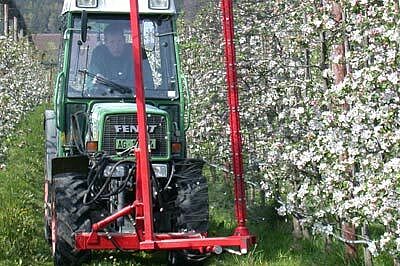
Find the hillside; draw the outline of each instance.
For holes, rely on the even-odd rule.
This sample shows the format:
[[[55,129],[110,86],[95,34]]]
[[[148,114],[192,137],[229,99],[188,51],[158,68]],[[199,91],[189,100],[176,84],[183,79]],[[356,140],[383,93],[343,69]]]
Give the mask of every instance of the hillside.
[[[63,3],[63,0],[14,0],[15,5],[19,10],[21,14],[24,18],[29,33],[53,33],[58,32],[60,15]],[[199,1],[189,0],[184,1],[182,0],[177,0],[177,5],[179,9],[184,11],[188,19],[192,19],[200,8],[207,2],[203,0]]]
[[[24,18],[29,33],[44,33],[57,32],[59,23],[58,22],[59,16],[61,11],[63,0],[39,0],[41,1],[33,0],[13,0]]]

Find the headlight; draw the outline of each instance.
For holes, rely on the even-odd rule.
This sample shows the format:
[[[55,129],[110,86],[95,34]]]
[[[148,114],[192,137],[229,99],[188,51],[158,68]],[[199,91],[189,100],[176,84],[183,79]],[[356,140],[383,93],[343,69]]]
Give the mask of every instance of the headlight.
[[[115,168],[113,172],[112,170],[114,166],[115,165],[107,165],[103,173],[104,177],[108,177],[121,178],[125,176],[125,170],[126,168],[124,166],[120,165],[116,167]]]
[[[149,0],[149,7],[150,9],[165,10],[169,9],[170,1],[168,0]]]
[[[168,168],[166,164],[152,164],[153,169],[156,177],[158,178],[162,177],[166,178],[168,175],[168,170],[167,170]]]
[[[98,6],[98,0],[77,0],[76,3],[77,7],[84,8],[94,8]]]

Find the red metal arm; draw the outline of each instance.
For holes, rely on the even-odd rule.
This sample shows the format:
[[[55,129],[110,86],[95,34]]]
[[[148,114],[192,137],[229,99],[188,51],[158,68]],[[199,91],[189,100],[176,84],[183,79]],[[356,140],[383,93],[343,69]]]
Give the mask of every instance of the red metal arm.
[[[240,128],[239,106],[237,82],[236,64],[234,40],[233,15],[232,0],[221,0],[222,13],[223,19],[222,23],[223,25],[225,41],[225,56],[226,62],[227,82],[230,126],[231,132],[231,144],[233,165],[235,198],[235,213],[238,224],[238,226],[235,231],[235,235],[249,235],[249,232],[246,227],[246,205],[245,188],[243,176],[243,169],[242,148]]]
[[[145,98],[142,72],[142,54],[140,32],[138,0],[130,0],[130,6],[131,10],[130,14],[132,41],[132,48],[134,67],[134,72],[136,93],[137,115],[139,134],[138,132],[139,150],[138,170],[141,185],[136,188],[138,198],[135,199],[143,204],[144,220],[144,240],[148,242],[152,242],[154,233],[153,224],[153,220],[150,176],[148,143],[147,134],[147,125],[145,105]]]

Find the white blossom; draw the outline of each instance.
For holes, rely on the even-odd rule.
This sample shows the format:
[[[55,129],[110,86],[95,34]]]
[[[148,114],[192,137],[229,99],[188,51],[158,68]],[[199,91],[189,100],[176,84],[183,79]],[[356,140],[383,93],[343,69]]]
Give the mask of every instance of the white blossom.
[[[278,210],[278,214],[285,215],[298,212],[307,217],[301,222],[313,228],[315,233],[336,234],[333,229],[342,227],[336,220],[337,216],[359,225],[366,222],[376,224],[387,229],[385,233],[378,235],[368,243],[369,250],[375,255],[384,250],[398,257],[399,233],[390,232],[389,228],[397,231],[400,223],[400,201],[397,195],[400,185],[400,112],[398,51],[400,22],[396,16],[393,3],[386,1],[351,0],[342,2],[346,20],[338,24],[333,20],[331,14],[332,5],[325,1],[322,7],[316,7],[313,1],[286,1],[283,6],[280,1],[238,1],[235,16],[239,85],[241,123],[245,156],[260,162],[260,173],[255,173],[245,165],[247,175],[262,176],[261,184],[269,198],[278,197],[282,203]],[[193,121],[188,137],[190,152],[195,156],[201,156],[224,165],[229,161],[230,149],[227,122],[223,47],[222,35],[214,36],[213,42],[207,42],[210,31],[219,32],[220,14],[218,10],[206,10],[211,15],[198,18],[199,27],[191,26],[197,32],[184,40],[183,44],[195,44],[199,47],[197,51],[182,49],[184,69],[193,84],[191,108]],[[321,37],[324,33],[328,52],[345,37],[349,43],[344,62],[340,56],[329,52],[321,59]],[[332,63],[345,63],[349,71],[344,81],[335,85]],[[307,69],[305,57],[306,52],[310,53],[309,64],[313,66]],[[191,58],[190,64],[185,64],[185,58]],[[206,127],[213,128],[209,130],[200,129]]]

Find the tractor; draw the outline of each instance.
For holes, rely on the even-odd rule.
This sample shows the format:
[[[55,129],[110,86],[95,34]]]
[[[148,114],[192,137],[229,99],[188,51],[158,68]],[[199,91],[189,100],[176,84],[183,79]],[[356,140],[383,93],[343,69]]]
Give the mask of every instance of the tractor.
[[[168,262],[172,265],[184,265],[191,262],[201,262],[212,253],[221,253],[225,247],[238,247],[241,253],[246,253],[255,240],[246,227],[245,197],[243,181],[240,134],[234,58],[232,3],[224,0],[225,27],[228,82],[234,86],[228,86],[231,118],[233,159],[235,175],[235,208],[238,225],[233,235],[228,237],[208,237],[209,221],[207,179],[201,174],[205,161],[187,158],[186,139],[188,104],[187,90],[180,71],[176,27],[177,9],[173,0],[65,0],[62,11],[61,41],[57,76],[54,90],[53,109],[45,111],[44,122],[46,148],[44,194],[45,198],[44,223],[45,237],[51,247],[55,265],[79,265],[90,260],[91,252],[97,250],[146,251],[163,250],[168,251]]]

